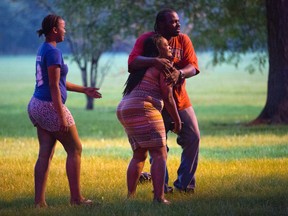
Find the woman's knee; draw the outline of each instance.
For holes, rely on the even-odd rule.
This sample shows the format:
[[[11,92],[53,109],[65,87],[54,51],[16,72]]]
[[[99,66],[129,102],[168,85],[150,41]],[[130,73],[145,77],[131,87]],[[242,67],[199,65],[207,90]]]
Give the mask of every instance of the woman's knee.
[[[59,133],[57,133],[57,140],[59,140],[63,146],[67,154],[72,154],[81,155],[82,151],[82,144],[78,136],[78,134],[76,130],[70,130],[67,134]]]
[[[50,159],[51,160],[53,156],[55,150],[55,146],[56,140],[52,142],[48,142],[47,140],[47,142],[43,141],[43,138],[40,143],[39,151],[38,156],[39,159],[48,160]]]
[[[67,148],[66,150],[67,154],[74,155],[76,155],[81,156],[82,152],[82,147],[81,143],[77,143],[79,144],[74,144]]]
[[[151,156],[152,160],[159,159],[161,159],[162,161],[162,159],[166,161],[167,159],[167,150],[166,146],[161,146],[163,147],[157,147],[149,149],[149,152]]]
[[[139,148],[133,151],[133,159],[135,159],[141,161],[145,161],[148,155],[147,150],[145,149]]]
[[[70,140],[66,142],[61,142],[65,150],[68,155],[76,155],[74,156],[80,155],[81,157],[82,151],[82,145],[80,141],[78,142],[75,140]]]

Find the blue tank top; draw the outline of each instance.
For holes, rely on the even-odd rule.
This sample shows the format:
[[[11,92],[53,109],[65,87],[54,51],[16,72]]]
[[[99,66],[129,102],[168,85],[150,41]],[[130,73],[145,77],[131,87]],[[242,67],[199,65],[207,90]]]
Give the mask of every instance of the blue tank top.
[[[66,77],[68,72],[68,68],[66,64],[64,64],[64,61],[62,56],[62,52],[58,49],[50,44],[45,42],[40,47],[37,54],[36,61],[36,71],[35,75],[36,79],[36,83],[35,87],[34,96],[35,97],[40,100],[48,101],[52,101],[50,89],[49,85],[48,68],[50,66],[55,65],[59,65],[61,69],[59,85],[61,93],[61,97],[63,104],[65,103],[67,98],[66,81]]]

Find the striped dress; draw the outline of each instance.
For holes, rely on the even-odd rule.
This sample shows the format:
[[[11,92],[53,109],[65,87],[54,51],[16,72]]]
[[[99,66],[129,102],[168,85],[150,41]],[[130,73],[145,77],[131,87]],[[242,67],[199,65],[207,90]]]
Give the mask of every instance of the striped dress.
[[[160,77],[160,72],[154,68],[149,68],[139,85],[135,87],[131,93],[123,97],[117,108],[117,115],[118,119],[124,127],[128,137],[130,143],[133,150],[135,150],[140,147],[141,148],[158,147],[166,145],[166,136],[164,124],[161,113],[164,105],[161,94],[159,81]]]

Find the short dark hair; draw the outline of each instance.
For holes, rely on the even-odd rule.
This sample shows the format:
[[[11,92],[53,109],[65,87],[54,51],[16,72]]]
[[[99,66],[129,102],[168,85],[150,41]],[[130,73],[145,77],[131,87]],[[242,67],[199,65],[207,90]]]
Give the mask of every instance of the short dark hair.
[[[46,37],[49,32],[50,34],[50,32],[53,28],[54,27],[58,27],[59,20],[60,20],[63,18],[59,16],[54,14],[50,14],[48,15],[43,19],[42,24],[42,28],[38,30],[37,31],[39,38],[43,33]]]
[[[166,9],[162,9],[164,10],[159,11],[156,17],[154,27],[154,31],[157,32],[159,31],[159,24],[160,22],[164,22],[166,18],[166,14],[169,13],[177,12],[175,10],[168,8]]]

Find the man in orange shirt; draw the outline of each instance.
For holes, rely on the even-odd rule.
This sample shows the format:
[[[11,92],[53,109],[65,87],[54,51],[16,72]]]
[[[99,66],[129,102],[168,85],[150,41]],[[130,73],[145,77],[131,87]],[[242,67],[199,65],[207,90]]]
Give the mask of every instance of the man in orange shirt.
[[[197,168],[200,138],[200,133],[196,116],[188,95],[186,89],[186,83],[185,79],[193,76],[199,73],[197,57],[194,50],[193,45],[190,39],[187,35],[180,33],[180,23],[178,15],[174,10],[166,9],[159,12],[157,15],[154,28],[155,32],[148,32],[141,35],[137,40],[132,51],[129,56],[128,63],[128,69],[131,74],[142,68],[155,67],[166,73],[170,73],[169,81],[174,83],[174,97],[183,126],[181,131],[178,135],[177,142],[182,148],[181,163],[177,172],[178,176],[174,183],[175,189],[185,192],[194,192],[195,186],[195,173]],[[174,58],[173,63],[166,59],[156,57],[156,58],[142,56],[143,48],[143,44],[146,39],[156,33],[160,34],[167,39],[172,50]],[[171,118],[165,110],[162,113],[165,124],[166,132],[168,132],[171,124]],[[165,191],[166,193],[174,191],[172,187],[168,187],[168,173],[166,170]]]

